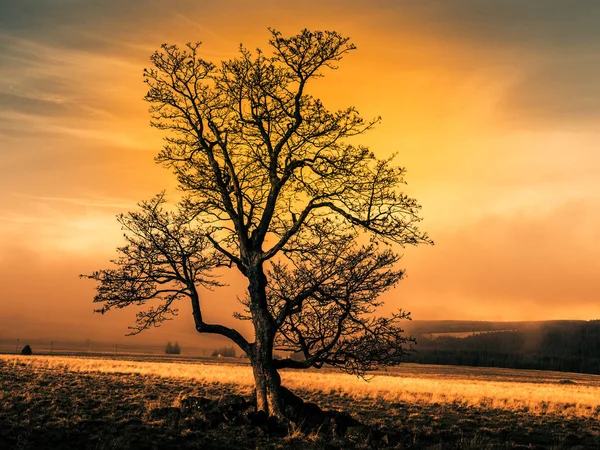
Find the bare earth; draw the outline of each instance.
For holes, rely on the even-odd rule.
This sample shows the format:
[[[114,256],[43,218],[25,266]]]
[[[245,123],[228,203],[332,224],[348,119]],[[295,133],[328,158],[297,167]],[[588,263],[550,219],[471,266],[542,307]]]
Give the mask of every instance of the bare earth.
[[[561,449],[565,448],[600,449],[600,376],[546,372],[440,366],[405,365],[396,370],[378,374],[368,382],[330,371],[284,372],[282,377],[284,384],[307,400],[319,404],[323,409],[347,411],[377,432],[377,439],[363,433],[348,433],[343,439],[317,430],[305,434],[297,430],[285,437],[243,422],[221,420],[210,425],[195,413],[178,413],[182,400],[188,396],[205,397],[216,400],[228,394],[239,394],[250,397],[252,380],[249,366],[242,364],[130,359],[0,355],[0,448],[90,448],[95,449],[158,448],[342,448],[491,449],[520,448]],[[166,406],[177,415],[160,416]]]

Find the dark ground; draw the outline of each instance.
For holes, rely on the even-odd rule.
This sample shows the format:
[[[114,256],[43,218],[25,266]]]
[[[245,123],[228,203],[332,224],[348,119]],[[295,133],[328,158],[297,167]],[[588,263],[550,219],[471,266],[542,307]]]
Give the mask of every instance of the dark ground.
[[[179,405],[178,400],[190,395],[217,399],[236,392],[233,387],[220,385],[199,385],[196,381],[126,374],[79,373],[53,369],[32,370],[0,361],[0,449],[153,449],[170,448],[193,449],[323,448],[332,449],[362,448],[469,449],[600,449],[600,424],[597,420],[580,418],[566,419],[562,417],[449,405],[402,404],[359,402],[337,396],[303,394],[305,399],[320,404],[324,409],[350,411],[354,417],[377,430],[375,438],[360,432],[349,432],[343,439],[324,432],[315,431],[305,434],[297,431],[287,436],[272,434],[267,430],[236,419],[228,423],[222,419],[208,424],[201,412],[180,413],[174,408],[165,410],[168,414],[161,416],[161,408]]]

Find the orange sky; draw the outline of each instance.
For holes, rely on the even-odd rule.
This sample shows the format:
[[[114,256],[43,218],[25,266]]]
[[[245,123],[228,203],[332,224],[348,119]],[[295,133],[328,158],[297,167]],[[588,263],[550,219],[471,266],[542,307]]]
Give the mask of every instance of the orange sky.
[[[78,280],[77,274],[106,266],[120,240],[120,229],[113,217],[167,187],[172,193],[176,184],[168,171],[154,165],[153,158],[161,147],[161,135],[149,127],[141,73],[151,52],[162,44],[202,40],[205,58],[216,60],[235,56],[238,44],[265,47],[268,25],[290,34],[304,27],[336,30],[350,36],[359,48],[342,62],[340,70],[313,84],[312,89],[332,108],[355,105],[365,117],[383,116],[383,123],[360,141],[382,156],[398,151],[398,162],[408,168],[408,191],[423,204],[424,225],[436,242],[436,247],[407,249],[403,262],[409,277],[385,297],[387,310],[404,307],[417,319],[541,320],[546,319],[600,319],[600,2],[578,1],[576,10],[569,3],[542,0],[378,1],[167,1],[22,0],[0,4],[0,214],[0,337],[63,337],[121,339],[135,312],[123,310],[104,317],[92,314],[93,282]],[[222,293],[206,293],[207,315],[233,324],[229,310],[235,307],[241,279],[223,274],[232,284]],[[147,332],[148,340],[190,335],[189,305],[181,305],[182,317],[160,330]],[[219,307],[210,302],[219,296]]]

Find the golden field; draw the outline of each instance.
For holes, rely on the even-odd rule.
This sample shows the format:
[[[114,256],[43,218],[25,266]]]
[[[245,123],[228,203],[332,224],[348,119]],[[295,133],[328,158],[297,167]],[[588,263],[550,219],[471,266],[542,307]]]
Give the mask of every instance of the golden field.
[[[290,389],[315,396],[334,396],[361,401],[437,405],[444,404],[457,406],[527,412],[533,414],[551,414],[565,417],[600,418],[600,376],[568,373],[446,366],[431,366],[412,364],[405,364],[393,370],[375,373],[368,381],[350,375],[328,370],[282,370],[282,383]],[[221,362],[192,362],[132,360],[92,357],[30,356],[0,355],[0,360],[7,364],[27,367],[34,371],[51,370],[86,373],[136,374],[174,379],[193,380],[205,384],[219,384],[235,386],[241,393],[250,394],[253,381],[250,367],[246,364]],[[574,384],[561,384],[560,380],[569,380]]]
[[[187,413],[182,400],[187,397],[203,398],[215,405],[234,394],[252,398],[251,370],[246,361],[238,359],[199,359],[127,356],[28,356],[0,355],[0,448],[5,449],[159,449],[308,449],[321,450],[372,449],[461,450],[550,449],[600,449],[600,376],[565,373],[465,367],[406,364],[393,370],[378,372],[368,381],[330,370],[282,371],[283,383],[304,399],[333,414],[337,411],[348,412],[368,429],[339,436],[324,429],[289,429],[287,434],[276,434],[248,423],[249,416],[228,419],[210,409]]]

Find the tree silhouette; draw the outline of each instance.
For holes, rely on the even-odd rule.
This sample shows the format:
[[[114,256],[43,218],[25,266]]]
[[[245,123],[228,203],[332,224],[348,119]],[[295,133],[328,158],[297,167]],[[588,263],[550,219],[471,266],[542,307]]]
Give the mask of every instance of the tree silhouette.
[[[333,112],[308,93],[308,82],[320,77],[356,47],[338,32],[305,30],[289,38],[271,29],[271,55],[241,47],[238,57],[216,64],[201,58],[199,42],[182,48],[166,44],[150,58],[154,66],[144,71],[153,126],[165,132],[166,144],[156,160],[173,171],[185,196],[172,211],[167,211],[164,194],[141,204],[141,211],[120,216],[128,245],[118,249],[117,268],[98,271],[87,277],[99,281],[95,301],[103,304],[99,312],[158,299],[159,305],[138,313],[134,333],[161,323],[176,313],[176,301],[187,297],[191,302],[196,328],[200,333],[214,333],[228,337],[248,355],[254,372],[258,409],[280,418],[285,415],[283,390],[277,370],[286,367],[320,367],[327,363],[359,376],[379,365],[397,365],[411,343],[400,328],[400,320],[409,316],[402,311],[385,319],[374,315],[380,294],[402,279],[403,271],[395,268],[400,256],[390,247],[431,243],[426,233],[418,230],[418,203],[403,192],[405,170],[393,164],[393,158],[379,159],[366,147],[346,142],[369,130],[380,120],[365,121],[353,107]],[[253,322],[253,341],[232,328],[204,322],[198,288],[219,286],[210,273],[220,264],[236,268],[248,281],[247,295],[242,301],[245,310],[235,316]],[[273,349],[302,352],[305,360],[273,359]]]
[[[178,342],[175,342],[175,344],[173,344],[169,341],[166,346],[165,349],[165,354],[170,354],[168,355],[176,354],[180,354],[181,352],[180,346],[179,346]]]

